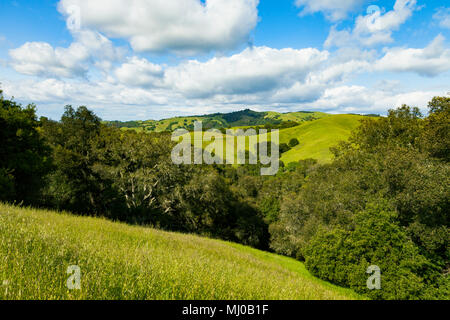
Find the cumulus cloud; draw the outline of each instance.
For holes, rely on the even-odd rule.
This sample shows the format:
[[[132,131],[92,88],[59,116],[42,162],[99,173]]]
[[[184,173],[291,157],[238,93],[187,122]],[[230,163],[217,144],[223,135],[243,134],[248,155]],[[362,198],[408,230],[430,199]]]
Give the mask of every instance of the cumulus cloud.
[[[209,0],[205,2],[197,0],[103,0],[60,0],[58,8],[61,13],[67,17],[71,17],[74,6],[79,8],[82,28],[94,29],[104,33],[110,37],[128,39],[134,50],[139,52],[146,51],[171,51],[181,53],[193,53],[206,51],[231,49],[248,41],[249,34],[258,22],[258,14],[257,7],[260,0]]]
[[[279,50],[266,47],[255,47],[246,49],[240,53],[227,57],[214,58],[204,63],[194,60],[183,63],[178,66],[166,69],[166,83],[170,84],[175,90],[191,97],[204,97],[219,94],[229,95],[238,94],[251,94],[269,91],[282,87],[288,87],[298,81],[304,81],[308,74],[329,58],[329,52],[310,48],[298,50],[288,48]]]
[[[305,109],[316,109],[333,112],[349,112],[384,113],[387,108],[407,103],[420,106],[437,93],[426,90],[403,92],[396,81],[384,81],[374,89],[349,84],[360,72],[412,72],[424,76],[436,76],[450,70],[450,49],[446,49],[444,37],[439,36],[426,47],[420,49],[404,48],[369,49],[363,47],[392,41],[392,32],[408,19],[416,8],[416,0],[397,0],[393,10],[383,14],[379,12],[357,18],[351,30],[339,30],[333,27],[326,45],[339,45],[334,52],[312,48],[298,49],[286,48],[252,47],[229,56],[216,56],[204,61],[190,59],[171,66],[153,63],[134,51],[125,60],[125,53],[100,32],[128,39],[136,50],[190,52],[230,48],[244,41],[254,24],[234,26],[243,16],[234,11],[241,5],[250,10],[244,15],[257,17],[256,5],[258,1],[236,0],[182,1],[133,0],[124,2],[120,0],[103,1],[61,0],[59,8],[64,14],[67,5],[81,5],[81,29],[71,31],[75,40],[68,48],[54,47],[44,42],[30,42],[10,52],[12,68],[23,74],[47,78],[4,83],[5,90],[19,99],[39,103],[85,105],[102,110],[111,119],[113,113],[108,113],[108,108],[114,109],[117,118],[145,118],[152,112],[167,116],[166,112],[201,113],[236,110],[245,105],[257,110],[276,109],[286,111]],[[322,11],[332,20],[341,19],[358,1],[300,1],[296,3],[304,8],[302,13]],[[97,68],[105,72],[97,78],[90,76]],[[216,10],[223,11],[223,21],[216,16]],[[122,112],[127,107],[134,111]],[[138,19],[141,15],[150,19]],[[155,5],[151,12],[149,4]],[[100,4],[106,5],[102,10]]]
[[[253,47],[229,57],[212,58],[204,62],[192,60],[170,67],[154,64],[144,58],[130,57],[104,80],[93,82],[83,79],[75,80],[49,79],[42,81],[23,82],[18,89],[11,86],[15,95],[32,101],[63,102],[73,101],[75,97],[83,97],[83,104],[102,104],[146,105],[188,106],[197,108],[217,106],[222,109],[232,104],[240,105],[247,104],[255,106],[280,103],[285,104],[313,102],[319,98],[327,88],[341,82],[347,75],[365,67],[365,62],[352,59],[330,59],[329,52],[310,48],[298,50],[294,49],[276,49],[265,47]]]
[[[313,14],[318,12],[322,12],[326,18],[332,21],[336,21],[341,20],[347,17],[348,13],[352,11],[363,4],[366,0],[338,0],[340,1],[332,0],[296,0],[295,5],[303,9],[300,13],[300,17],[309,14]]]
[[[444,94],[443,92],[435,91],[426,91],[416,90],[400,92],[394,92],[386,90],[373,89],[357,85],[345,85],[331,88],[328,88],[318,100],[309,105],[316,109],[337,113],[372,113],[385,114],[387,109],[400,107],[404,104],[421,108],[425,113],[428,102],[435,96]]]
[[[440,27],[448,29],[450,29],[450,8],[441,8],[437,10],[437,11],[433,16],[434,19],[439,23]]]
[[[367,56],[361,52],[348,51],[331,58],[329,52],[311,48],[301,49],[276,49],[265,47],[253,47],[228,57],[215,57],[203,62],[191,60],[172,66],[157,65],[144,58],[133,56],[109,73],[103,80],[93,81],[86,79],[49,79],[42,81],[28,81],[8,87],[14,95],[30,101],[62,104],[79,102],[80,104],[114,106],[121,105],[158,106],[164,105],[164,110],[176,106],[182,109],[202,110],[202,109],[214,111],[215,107],[224,110],[244,104],[256,107],[266,105],[287,105],[313,102],[320,98],[327,89],[341,83],[349,76],[367,68],[368,63],[362,58]]]
[[[9,54],[13,60],[12,65],[17,72],[28,75],[49,76],[70,77],[83,75],[89,70],[84,63],[89,56],[86,48],[78,44],[74,44],[67,48],[58,48],[54,49],[50,44],[43,42],[28,42],[16,49],[10,50]]]
[[[9,54],[12,59],[11,65],[17,72],[28,75],[50,77],[60,77],[69,78],[86,76],[91,63],[106,66],[100,62],[110,61],[114,61],[124,54],[120,49],[116,49],[109,39],[96,32],[88,31],[81,31],[74,34],[75,40],[68,48],[64,48],[60,47],[54,48],[49,44],[44,42],[28,42],[18,48],[10,50]]]
[[[131,105],[147,105],[147,106],[164,104],[168,102],[166,91],[163,96],[157,91],[146,90],[141,88],[133,88],[115,83],[109,83],[105,81],[95,82],[54,79],[48,79],[40,81],[32,79],[28,79],[20,82],[9,82],[5,81],[4,86],[5,92],[19,99],[37,102],[52,103],[60,103],[63,105],[69,103],[76,103],[80,105],[93,105],[91,106],[121,104],[122,106]]]
[[[134,57],[127,59],[129,60],[114,71],[115,75],[119,81],[119,82],[130,86],[139,87],[147,87],[155,85],[160,82],[164,75],[164,71],[162,66],[154,64],[145,59],[134,56]]]
[[[423,76],[433,77],[450,70],[450,49],[445,48],[445,38],[441,35],[439,35],[426,47],[422,49],[406,48],[395,48],[387,49],[383,58],[376,62],[375,66],[375,70],[383,71],[404,72],[413,72]]]
[[[365,46],[372,46],[380,44],[393,42],[392,36],[392,32],[396,30],[411,17],[413,13],[417,8],[417,0],[396,0],[393,10],[387,12],[383,14],[381,11],[375,11],[366,15],[357,17],[354,28],[351,30],[337,30],[336,26],[332,27],[329,35],[325,43],[326,47],[338,46],[337,47],[361,44]]]

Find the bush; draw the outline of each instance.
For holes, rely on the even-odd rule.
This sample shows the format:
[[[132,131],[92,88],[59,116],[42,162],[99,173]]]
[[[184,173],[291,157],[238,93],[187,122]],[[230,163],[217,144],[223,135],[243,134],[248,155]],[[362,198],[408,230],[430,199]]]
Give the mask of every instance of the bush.
[[[289,147],[293,148],[301,143],[297,140],[299,139],[294,138],[292,139],[291,139],[288,145],[289,145]]]
[[[282,143],[279,145],[280,153],[281,154],[288,152],[288,151],[292,149],[285,143]]]

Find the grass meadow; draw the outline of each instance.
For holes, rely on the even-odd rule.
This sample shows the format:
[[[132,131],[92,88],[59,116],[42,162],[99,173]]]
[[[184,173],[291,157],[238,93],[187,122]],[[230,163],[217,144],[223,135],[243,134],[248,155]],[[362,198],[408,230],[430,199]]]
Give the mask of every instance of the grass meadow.
[[[301,262],[288,258],[231,243],[189,235],[164,232],[149,228],[132,226],[97,218],[81,217],[48,211],[23,208],[0,204],[0,300],[17,299],[54,299],[58,300],[75,299],[136,299],[140,300],[181,299],[243,300],[252,299],[284,300],[289,299],[311,300],[326,299],[361,299],[353,291],[335,286],[313,277]],[[81,267],[81,290],[69,290],[66,285],[69,275],[66,270],[71,264]]]

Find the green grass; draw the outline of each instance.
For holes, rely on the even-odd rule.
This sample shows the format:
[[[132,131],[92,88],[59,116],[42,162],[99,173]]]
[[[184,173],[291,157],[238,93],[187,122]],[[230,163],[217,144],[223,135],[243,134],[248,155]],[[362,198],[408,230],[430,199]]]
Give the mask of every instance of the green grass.
[[[357,299],[361,297],[351,291],[326,283],[311,276],[302,263],[292,259],[260,251],[239,245],[195,236],[164,232],[148,228],[131,226],[100,219],[63,214],[47,211],[21,208],[0,204],[0,299],[174,299]],[[81,290],[70,291],[66,287],[67,276],[66,271],[69,265],[77,265],[82,269]]]
[[[300,122],[306,121],[310,121],[315,119],[319,119],[330,116],[330,114],[319,112],[294,112],[284,113],[272,112],[268,112],[268,114],[265,118],[271,119],[275,119],[283,121],[292,121],[302,123]]]
[[[352,131],[358,127],[363,116],[353,115],[334,115],[314,121],[305,123],[299,126],[280,131],[280,143],[288,143],[293,138],[297,138],[300,144],[282,155],[281,159],[285,164],[309,158],[316,159],[323,163],[331,161],[333,155],[330,151],[330,147],[336,146],[339,142],[348,140]]]

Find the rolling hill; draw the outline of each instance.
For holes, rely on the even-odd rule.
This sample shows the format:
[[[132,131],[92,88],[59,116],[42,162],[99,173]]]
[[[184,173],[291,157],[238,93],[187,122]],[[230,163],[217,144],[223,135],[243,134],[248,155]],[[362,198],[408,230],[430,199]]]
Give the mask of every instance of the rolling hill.
[[[332,154],[329,148],[337,145],[341,141],[346,141],[350,136],[351,132],[359,126],[360,122],[364,117],[356,115],[334,115],[303,124],[299,126],[280,131],[280,143],[289,143],[290,139],[295,138],[301,143],[282,155],[281,159],[285,164],[309,158],[317,159],[320,162],[329,162],[332,158]]]
[[[286,164],[309,158],[316,159],[323,164],[332,160],[332,154],[329,148],[337,145],[341,141],[346,141],[352,132],[366,116],[349,114],[334,115],[318,112],[310,112],[306,111],[286,113],[268,112],[257,112],[246,109],[241,111],[225,114],[220,113],[195,117],[185,117],[173,118],[159,121],[117,122],[105,122],[109,125],[119,127],[125,130],[135,130],[139,132],[154,132],[171,131],[181,128],[193,131],[195,121],[202,121],[204,129],[214,128],[219,129],[229,128],[234,129],[262,128],[265,126],[280,127],[280,143],[288,144],[292,138],[296,138],[300,144],[281,155],[281,160]],[[209,143],[204,143],[202,147],[206,147]]]
[[[231,243],[194,236],[160,231],[148,228],[131,226],[96,218],[80,217],[48,211],[21,208],[0,204],[0,299],[136,299],[211,299],[215,300],[238,299],[361,299],[353,291],[335,286],[311,276],[303,264],[295,260]],[[81,290],[68,290],[66,286],[68,277],[67,268],[72,265],[79,266],[81,271]]]
[[[194,122],[199,121],[203,122],[203,128],[215,128],[219,129],[224,128],[251,126],[262,126],[269,124],[275,125],[284,122],[295,122],[299,123],[316,120],[328,116],[328,114],[319,112],[311,112],[305,111],[288,113],[266,112],[257,112],[248,109],[229,113],[219,113],[199,116],[181,117],[177,117],[161,120],[131,121],[127,122],[113,121],[105,121],[105,124],[116,127],[122,128],[125,130],[132,130],[148,132],[154,132],[173,131],[180,128],[189,130],[193,130],[193,126]]]
[[[291,139],[295,138],[299,141],[299,145],[282,154],[280,158],[286,164],[306,159],[315,159],[322,163],[326,163],[332,160],[333,155],[330,150],[331,147],[336,146],[342,141],[346,141],[350,136],[352,131],[358,127],[361,120],[366,117],[358,115],[329,115],[317,120],[304,122],[297,126],[280,130],[280,144],[288,144]],[[212,142],[205,142],[205,137],[208,137],[208,133],[204,133],[202,146],[205,148]],[[226,140],[224,134],[224,150],[226,150],[228,140]],[[249,127],[235,127],[234,129],[240,128],[244,130]],[[191,138],[194,142],[194,136],[191,132]],[[246,151],[250,147],[246,144]],[[271,139],[270,132],[267,138]]]

